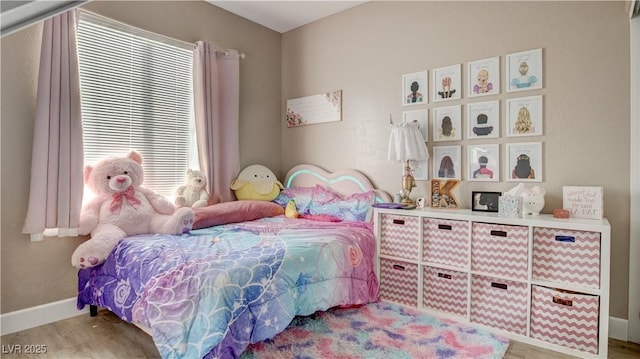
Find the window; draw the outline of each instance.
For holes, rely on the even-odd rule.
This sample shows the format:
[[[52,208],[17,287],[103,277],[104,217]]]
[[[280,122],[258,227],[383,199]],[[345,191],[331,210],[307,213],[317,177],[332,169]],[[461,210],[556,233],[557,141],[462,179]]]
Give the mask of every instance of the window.
[[[166,197],[172,197],[175,189],[184,183],[186,168],[198,169],[192,82],[192,46],[143,31],[81,10],[77,35],[82,105],[84,148],[84,164],[94,164],[103,156],[125,154],[132,148],[142,153],[145,178],[143,185]]]

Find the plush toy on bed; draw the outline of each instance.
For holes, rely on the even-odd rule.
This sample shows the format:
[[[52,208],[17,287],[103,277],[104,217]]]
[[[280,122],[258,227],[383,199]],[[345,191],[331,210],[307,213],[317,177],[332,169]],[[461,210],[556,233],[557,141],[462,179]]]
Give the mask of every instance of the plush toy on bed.
[[[178,187],[175,193],[175,205],[178,207],[190,207],[194,208],[207,206],[210,197],[205,188],[206,184],[206,177],[204,174],[197,170],[188,169],[186,173],[187,183],[188,184]]]
[[[284,188],[282,184],[278,181],[274,173],[266,167],[261,165],[250,165],[241,171],[237,179],[232,181],[230,188],[235,191],[235,194],[238,200],[255,200],[272,201],[279,195],[280,190]]]
[[[171,202],[149,189],[141,187],[144,177],[141,154],[132,150],[126,157],[106,157],[93,166],[86,166],[84,170],[84,183],[95,192],[96,197],[83,207],[80,217],[79,235],[91,234],[91,238],[79,246],[72,255],[72,265],[78,268],[93,267],[103,262],[119,241],[127,236],[148,233],[182,234],[191,230],[194,219],[193,209],[186,207],[176,209]]]

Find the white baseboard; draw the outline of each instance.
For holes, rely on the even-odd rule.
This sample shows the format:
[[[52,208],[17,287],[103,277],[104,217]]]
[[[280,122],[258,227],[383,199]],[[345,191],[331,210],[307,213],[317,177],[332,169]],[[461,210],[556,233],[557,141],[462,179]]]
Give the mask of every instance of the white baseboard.
[[[609,317],[609,338],[611,338],[623,341],[628,341],[628,319],[622,319],[614,317]]]
[[[81,310],[77,310],[76,305],[77,300],[75,297],[68,299],[16,311],[0,315],[0,320],[1,328],[0,335],[5,335],[43,325],[73,317],[80,315],[88,315],[89,311],[88,306]],[[614,317],[609,317],[609,337],[615,339],[624,341],[628,340],[628,320]]]
[[[89,311],[88,306],[81,310],[76,309],[77,297],[67,299],[34,307],[24,309],[0,315],[0,320],[1,328],[0,335],[5,335],[43,325],[84,314],[88,315]]]

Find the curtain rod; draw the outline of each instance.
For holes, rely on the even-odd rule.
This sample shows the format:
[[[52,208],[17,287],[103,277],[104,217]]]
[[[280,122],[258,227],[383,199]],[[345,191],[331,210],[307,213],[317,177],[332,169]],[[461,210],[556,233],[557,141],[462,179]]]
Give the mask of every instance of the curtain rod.
[[[149,35],[148,37],[159,39],[164,39],[172,42],[181,44],[184,47],[194,47],[196,43],[193,43],[170,37],[165,35],[159,34],[146,30],[140,28],[120,21],[112,19],[102,15],[83,9],[79,9],[80,12],[84,12],[90,16],[94,17],[106,22],[113,23],[117,24],[119,26],[131,28],[135,29],[138,32]],[[229,56],[232,49],[223,49],[215,48],[216,53],[220,53],[226,55],[224,56]],[[242,52],[239,52],[240,59],[246,59],[246,54]]]

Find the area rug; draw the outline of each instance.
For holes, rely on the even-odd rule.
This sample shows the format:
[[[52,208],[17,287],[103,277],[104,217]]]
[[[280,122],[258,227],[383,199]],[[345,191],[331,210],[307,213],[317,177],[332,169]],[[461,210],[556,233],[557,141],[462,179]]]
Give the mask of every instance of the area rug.
[[[245,359],[276,359],[293,358],[297,359],[334,358],[346,359],[367,358],[502,358],[509,345],[508,339],[471,326],[446,319],[437,318],[407,307],[382,302],[359,307],[331,309],[325,312],[319,312],[307,317],[296,317],[285,331],[266,341],[250,345],[240,358]]]

